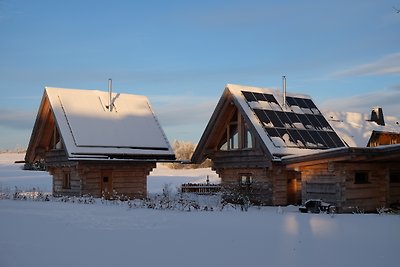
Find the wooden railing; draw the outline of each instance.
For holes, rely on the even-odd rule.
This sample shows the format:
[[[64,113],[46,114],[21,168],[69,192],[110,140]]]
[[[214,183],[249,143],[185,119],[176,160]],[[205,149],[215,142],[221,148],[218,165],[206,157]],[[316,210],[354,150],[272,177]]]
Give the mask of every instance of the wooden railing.
[[[194,183],[187,183],[181,185],[181,192],[183,193],[187,193],[206,194],[213,194],[221,191],[221,185],[217,184],[201,183],[200,184]]]

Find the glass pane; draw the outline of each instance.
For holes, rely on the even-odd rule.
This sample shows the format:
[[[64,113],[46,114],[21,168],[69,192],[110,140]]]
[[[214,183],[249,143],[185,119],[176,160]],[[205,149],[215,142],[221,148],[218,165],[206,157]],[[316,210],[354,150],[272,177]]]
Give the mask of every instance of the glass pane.
[[[251,148],[255,147],[253,145],[253,139],[251,134],[249,130],[246,129],[247,135],[246,133],[246,138],[245,147],[247,148]]]
[[[231,124],[230,127],[230,137],[229,139],[230,149],[238,149],[239,147],[239,137],[237,124]]]

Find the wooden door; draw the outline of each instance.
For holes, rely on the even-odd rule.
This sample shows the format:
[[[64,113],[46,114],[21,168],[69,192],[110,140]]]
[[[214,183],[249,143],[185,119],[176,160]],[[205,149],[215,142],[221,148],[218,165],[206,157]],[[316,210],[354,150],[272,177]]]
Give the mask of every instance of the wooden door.
[[[101,173],[101,194],[103,198],[109,199],[113,196],[112,177],[112,171],[110,170],[102,170]]]
[[[297,182],[295,178],[289,178],[287,181],[287,204],[297,204]]]
[[[294,172],[288,172],[287,175],[287,204],[298,204],[298,191],[299,189],[297,185],[296,173]]]

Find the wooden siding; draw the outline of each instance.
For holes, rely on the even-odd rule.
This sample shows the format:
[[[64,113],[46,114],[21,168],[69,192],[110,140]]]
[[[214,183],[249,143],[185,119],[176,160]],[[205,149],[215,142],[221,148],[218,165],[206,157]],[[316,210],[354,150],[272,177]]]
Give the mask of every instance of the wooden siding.
[[[342,207],[342,188],[344,184],[344,181],[342,177],[340,177],[340,173],[333,173],[331,168],[333,167],[327,163],[324,163],[316,165],[308,166],[301,169],[302,193],[302,203],[309,199],[321,199],[326,202],[334,204],[338,207]]]
[[[264,154],[261,150],[257,149],[240,149],[236,150],[220,151],[215,152],[211,158],[213,162],[213,166],[216,168],[265,168],[270,166],[270,162],[266,158]]]
[[[273,205],[286,205],[288,204],[287,199],[288,193],[287,188],[288,172],[286,172],[283,166],[278,165],[274,165],[267,173],[268,177],[273,181]]]
[[[145,198],[147,195],[147,176],[156,165],[154,162],[136,163],[131,163],[127,162],[111,164],[113,163],[104,163],[104,164],[93,162],[80,162],[73,165],[62,167],[50,167],[49,170],[53,177],[53,195],[71,195],[75,196],[90,195],[96,197],[101,197],[105,196],[102,191],[102,172],[106,169],[109,173],[112,192],[108,197],[115,197],[115,196],[132,199],[135,198]],[[70,173],[71,188],[63,188],[63,181],[65,173]]]
[[[389,206],[392,205],[400,206],[400,183],[390,183],[389,192],[389,198],[388,200]]]
[[[47,150],[45,157],[45,161],[47,166],[57,166],[74,165],[74,162],[72,162],[68,161],[68,157],[66,152],[62,149],[53,149],[48,151]]]
[[[341,172],[345,174],[346,182],[344,188],[345,192],[343,209],[352,209],[355,207],[367,211],[376,211],[377,208],[384,207],[386,203],[386,196],[388,179],[386,174],[387,172],[381,164],[359,163],[347,163],[336,166]],[[355,173],[360,171],[368,173],[368,182],[360,184],[355,183]]]
[[[59,196],[63,195],[68,196],[80,196],[81,194],[81,180],[78,172],[76,168],[74,167],[64,167],[60,168],[49,168],[50,174],[52,174],[53,178],[53,195],[55,196]],[[65,175],[69,175],[70,183],[70,188],[64,188],[64,177]]]
[[[393,203],[400,202],[400,184],[394,183],[389,183],[389,172],[400,168],[397,163],[346,162],[337,162],[335,163],[325,163],[309,166],[301,167],[302,191],[302,198],[303,202],[312,198],[319,198],[327,202],[335,204],[340,212],[349,212],[357,210],[361,210],[367,212],[374,212],[377,208],[390,206]],[[368,174],[368,181],[364,183],[355,183],[355,172],[364,172]]]
[[[237,168],[216,168],[216,171],[221,178],[221,184],[226,193],[232,195],[232,197],[237,197],[237,195],[248,196],[250,201],[256,204],[269,205],[280,205],[295,204],[300,201],[300,196],[301,184],[299,179],[299,175],[292,171],[288,172],[281,166],[277,165],[272,168],[253,168],[249,167]],[[292,188],[290,193],[294,196],[294,203],[288,203],[288,179],[294,179],[295,186]],[[241,184],[241,177],[248,175],[252,177],[252,182],[248,185]],[[228,200],[234,201],[234,199],[230,199],[227,195]]]
[[[369,141],[367,146],[372,147],[380,146],[383,145],[400,144],[400,134],[396,133],[378,132],[374,132]]]
[[[44,157],[45,152],[48,148],[50,144],[50,140],[55,126],[55,122],[47,96],[42,98],[41,107],[40,105],[39,111],[36,117],[35,124],[32,132],[25,159],[27,162],[32,163]]]
[[[247,196],[251,202],[257,203],[265,205],[273,205],[273,200],[272,181],[267,175],[267,168],[224,168],[222,169],[217,169],[217,172],[221,178],[221,184],[226,195],[227,201],[235,201],[235,198],[242,196]],[[252,183],[249,185],[241,185],[241,179],[242,175],[251,175],[252,179]]]

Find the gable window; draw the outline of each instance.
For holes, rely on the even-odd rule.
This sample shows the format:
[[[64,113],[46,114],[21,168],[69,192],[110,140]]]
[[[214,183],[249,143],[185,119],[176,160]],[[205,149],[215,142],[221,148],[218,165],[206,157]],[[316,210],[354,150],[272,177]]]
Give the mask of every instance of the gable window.
[[[69,189],[71,188],[71,184],[70,173],[64,173],[63,176],[63,189]]]
[[[389,175],[390,183],[400,183],[400,171],[391,171]]]
[[[56,126],[54,126],[53,131],[53,133],[51,139],[51,145],[52,149],[56,149],[57,150],[62,149],[62,145],[61,138]]]
[[[229,126],[229,134],[228,138],[229,142],[229,149],[239,149],[239,137],[238,126],[236,122],[231,122]]]
[[[244,148],[253,148],[253,143],[254,145],[253,138],[253,137],[250,131],[248,129],[246,124],[245,127],[246,125],[245,130],[244,139],[245,137],[244,144]]]
[[[220,146],[220,150],[228,150],[249,149],[254,148],[254,140],[253,136],[249,130],[248,126],[241,115],[236,111],[232,117],[231,121],[227,124],[224,137]]]
[[[354,179],[354,183],[357,184],[367,184],[369,181],[369,173],[366,171],[357,171],[356,173],[355,171]]]
[[[392,134],[390,142],[392,144],[397,144],[398,140],[397,140],[396,136],[393,136]]]

